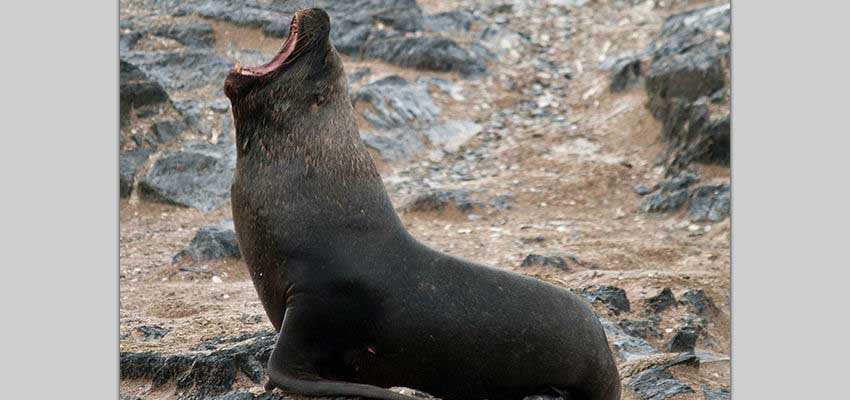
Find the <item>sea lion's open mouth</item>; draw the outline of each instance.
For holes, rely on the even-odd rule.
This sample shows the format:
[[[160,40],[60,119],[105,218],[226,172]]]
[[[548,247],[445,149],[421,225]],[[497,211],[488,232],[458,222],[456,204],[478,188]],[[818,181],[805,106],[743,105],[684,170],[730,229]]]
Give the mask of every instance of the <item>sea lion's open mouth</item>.
[[[280,51],[270,62],[256,67],[242,67],[237,65],[235,69],[237,73],[246,76],[264,76],[276,70],[289,62],[295,52],[299,37],[299,19],[300,13],[297,13],[293,16],[289,34]]]

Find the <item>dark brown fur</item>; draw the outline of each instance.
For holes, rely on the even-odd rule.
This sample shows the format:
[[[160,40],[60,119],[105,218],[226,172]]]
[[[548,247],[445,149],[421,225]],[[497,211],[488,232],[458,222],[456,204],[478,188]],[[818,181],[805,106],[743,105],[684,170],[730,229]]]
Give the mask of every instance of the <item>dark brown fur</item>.
[[[359,396],[382,399],[405,400],[410,398],[382,388],[393,386],[413,387],[446,399],[519,399],[533,394],[562,392],[570,399],[620,399],[618,373],[601,326],[589,306],[568,291],[542,281],[448,256],[421,244],[408,233],[395,212],[373,162],[359,136],[341,61],[328,38],[329,20],[324,11],[313,9],[298,13],[299,46],[288,64],[265,76],[245,76],[233,71],[226,80],[225,91],[232,102],[237,132],[238,162],[232,189],[233,214],[240,247],[265,310],[280,335],[269,362],[270,384],[289,392],[325,396]]]

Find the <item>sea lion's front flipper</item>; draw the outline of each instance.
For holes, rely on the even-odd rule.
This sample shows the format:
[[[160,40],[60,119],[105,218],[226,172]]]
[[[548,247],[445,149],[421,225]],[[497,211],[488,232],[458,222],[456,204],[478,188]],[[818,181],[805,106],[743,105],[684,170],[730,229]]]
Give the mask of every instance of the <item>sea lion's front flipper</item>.
[[[276,387],[286,392],[311,396],[357,396],[367,398],[385,400],[420,400],[418,399],[375,386],[356,383],[324,379],[316,372],[321,369],[318,364],[320,360],[327,360],[328,353],[333,351],[329,347],[330,343],[323,341],[322,332],[337,330],[328,325],[329,318],[324,312],[323,304],[307,301],[300,301],[301,306],[290,306],[285,312],[282,329],[268,363],[269,382],[265,386],[267,391]]]
[[[420,400],[413,397],[404,395],[385,389],[374,386],[347,382],[324,380],[313,380],[301,379],[290,376],[284,371],[277,369],[270,363],[269,370],[269,383],[266,384],[266,390],[268,390],[273,386],[290,393],[312,396],[357,396],[367,398],[385,400]]]

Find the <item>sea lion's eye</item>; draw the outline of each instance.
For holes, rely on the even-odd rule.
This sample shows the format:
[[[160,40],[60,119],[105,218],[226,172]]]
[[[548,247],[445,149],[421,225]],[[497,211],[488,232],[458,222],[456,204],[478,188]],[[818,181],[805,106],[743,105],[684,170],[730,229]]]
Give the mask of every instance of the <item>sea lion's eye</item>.
[[[319,107],[323,104],[325,100],[324,96],[319,95],[315,95],[313,99],[312,105],[310,107],[311,111],[315,113],[319,111]]]

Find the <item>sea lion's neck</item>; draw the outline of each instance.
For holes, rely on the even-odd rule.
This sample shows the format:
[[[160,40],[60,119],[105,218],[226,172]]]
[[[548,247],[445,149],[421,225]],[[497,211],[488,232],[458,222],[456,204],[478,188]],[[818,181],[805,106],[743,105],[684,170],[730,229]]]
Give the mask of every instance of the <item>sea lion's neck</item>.
[[[282,168],[294,173],[290,179],[301,178],[332,185],[380,183],[381,179],[376,167],[360,137],[350,102],[347,95],[307,106],[307,110],[291,110],[284,106],[280,113],[292,112],[289,116],[254,119],[249,126],[237,127],[238,160],[259,169]]]
[[[310,231],[318,236],[361,235],[371,232],[397,232],[404,229],[388,197],[377,169],[365,145],[360,138],[347,90],[341,95],[336,95],[317,105],[311,104],[303,113],[293,109],[287,117],[277,121],[273,118],[239,118],[241,123],[237,122],[238,150],[237,171],[234,184],[240,186],[239,195],[249,197],[245,203],[282,210],[274,216],[282,220],[274,222],[289,227],[305,224],[322,227]]]

